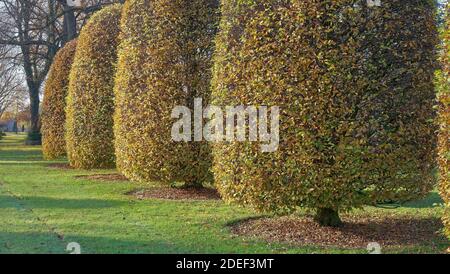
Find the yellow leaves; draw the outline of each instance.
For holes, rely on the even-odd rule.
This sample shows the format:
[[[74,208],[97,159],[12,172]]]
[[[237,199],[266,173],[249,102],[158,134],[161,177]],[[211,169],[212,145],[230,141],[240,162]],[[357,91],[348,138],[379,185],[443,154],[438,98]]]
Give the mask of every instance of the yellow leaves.
[[[66,139],[68,156],[71,166],[85,169],[113,167],[115,161],[113,127],[114,95],[113,91],[114,87],[115,65],[117,58],[116,50],[118,42],[120,16],[122,5],[111,5],[94,14],[82,30],[78,41],[78,45],[70,76],[69,91],[67,102]]]
[[[450,4],[447,8],[447,17],[445,30],[443,34],[444,45],[441,59],[443,64],[442,71],[437,75],[438,77],[437,83],[439,92],[438,95],[438,119],[439,125],[438,158],[440,169],[440,192],[446,206],[443,219],[445,226],[445,231],[447,236],[450,237],[450,27]]]

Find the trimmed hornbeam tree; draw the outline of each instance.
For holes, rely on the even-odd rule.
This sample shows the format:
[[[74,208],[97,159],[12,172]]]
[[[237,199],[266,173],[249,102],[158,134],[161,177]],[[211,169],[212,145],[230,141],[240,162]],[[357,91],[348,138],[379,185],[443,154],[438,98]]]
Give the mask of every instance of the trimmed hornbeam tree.
[[[66,137],[68,157],[71,167],[87,169],[113,167],[115,162],[113,124],[114,102],[114,86],[115,66],[117,58],[117,50],[121,10],[122,6],[118,3],[104,8],[93,15],[83,28],[78,39],[78,44],[74,62],[70,76],[69,91],[66,112],[67,116],[66,129]]]
[[[213,49],[213,39],[216,28],[218,0],[129,0],[125,4],[121,25],[122,31],[115,91],[116,101],[115,124],[117,167],[124,175],[133,180],[158,180],[168,183],[183,182],[190,187],[199,187],[213,178],[210,172],[211,160],[210,146],[204,141],[194,142],[193,134],[187,133],[186,137],[192,137],[192,141],[180,141],[171,134],[172,128],[178,117],[174,119],[172,113],[175,107],[184,106],[193,112],[194,98],[203,99],[203,106],[207,105],[210,99],[211,60]]]
[[[369,204],[391,201],[401,202],[426,195],[435,185],[433,171],[436,144],[433,105],[435,99],[433,82],[437,37],[434,19],[435,5],[427,0],[400,1],[383,1],[381,6],[369,6],[366,0],[287,0],[283,1],[251,0],[231,0],[222,2],[220,30],[217,40],[213,78],[213,104],[225,107],[241,105],[276,106],[280,107],[279,143],[278,150],[270,153],[261,151],[261,142],[243,142],[219,143],[214,146],[214,174],[219,191],[226,201],[254,207],[258,210],[285,214],[301,207],[316,209],[316,219],[321,225],[336,226],[342,224],[338,213]]]
[[[42,124],[41,128],[42,136],[42,147],[44,158],[48,160],[52,160],[66,155],[65,129],[66,113],[65,115],[66,100],[69,82],[69,77],[76,49],[77,44],[76,40],[72,40],[65,45],[62,49],[60,49],[55,57],[49,72],[45,87],[42,108],[42,113],[41,120]]]
[[[439,138],[439,153],[440,175],[440,185],[441,195],[443,198],[445,203],[445,207],[443,221],[444,222],[446,235],[450,238],[450,28],[449,30],[450,22],[450,5],[447,8],[447,18],[443,34],[444,47],[443,51],[442,60],[443,67],[439,79],[439,92],[438,96],[439,102],[439,116],[438,120],[440,125]]]

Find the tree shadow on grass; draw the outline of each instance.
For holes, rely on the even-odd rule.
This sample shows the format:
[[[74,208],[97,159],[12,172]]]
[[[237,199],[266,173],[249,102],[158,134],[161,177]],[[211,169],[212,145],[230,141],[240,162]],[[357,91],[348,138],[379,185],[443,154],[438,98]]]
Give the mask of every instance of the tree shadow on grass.
[[[140,239],[139,241],[116,239],[105,237],[95,237],[69,234],[65,235],[63,239],[59,238],[55,233],[49,232],[4,232],[0,231],[0,254],[70,254],[73,249],[67,250],[68,243],[79,243],[81,250],[81,254],[92,254],[96,253],[113,254],[166,253],[173,253],[177,252],[177,247],[170,243],[164,241],[151,239]]]
[[[442,198],[440,196],[437,192],[432,192],[425,198],[420,200],[408,202],[402,205],[402,207],[409,208],[419,208],[417,209],[424,208],[434,208],[439,206],[444,203],[443,202]]]
[[[96,209],[109,208],[123,205],[126,203],[122,201],[107,200],[91,199],[58,199],[46,197],[39,197],[34,196],[30,197],[21,197],[20,202],[24,203],[26,207],[35,208],[49,208],[72,209]],[[0,195],[0,200],[9,198],[10,196]],[[1,203],[0,207],[2,207]]]
[[[10,150],[0,149],[0,162],[3,161],[15,161],[19,162],[24,161],[43,161],[43,156],[41,150],[24,150],[16,149]]]
[[[13,167],[17,167],[20,166],[21,168],[28,167],[44,167],[46,166],[45,162],[41,161],[14,161],[14,160],[3,162],[0,159],[0,167],[5,167],[5,168],[9,166]]]
[[[64,253],[64,243],[59,239],[55,233],[49,232],[40,233],[32,232],[5,232],[1,231],[0,234],[0,254],[25,254],[23,253],[33,254]]]

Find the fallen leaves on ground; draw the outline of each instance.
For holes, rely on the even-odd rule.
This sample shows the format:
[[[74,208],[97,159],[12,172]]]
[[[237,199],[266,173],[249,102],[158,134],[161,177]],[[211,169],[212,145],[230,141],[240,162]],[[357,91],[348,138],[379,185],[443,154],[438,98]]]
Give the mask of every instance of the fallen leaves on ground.
[[[154,199],[177,200],[219,200],[220,196],[216,190],[208,188],[190,188],[158,187],[146,189],[136,190],[126,194],[136,197],[141,200],[146,199]]]
[[[445,240],[441,234],[442,224],[438,218],[432,218],[416,219],[404,217],[358,216],[343,217],[344,225],[338,228],[323,227],[318,224],[310,217],[300,217],[290,216],[288,217],[250,219],[237,223],[232,226],[232,232],[238,235],[255,236],[271,242],[280,242],[301,245],[313,245],[325,247],[356,248],[366,248],[370,242],[375,242],[384,247],[407,246],[413,246],[432,242],[440,239]]]

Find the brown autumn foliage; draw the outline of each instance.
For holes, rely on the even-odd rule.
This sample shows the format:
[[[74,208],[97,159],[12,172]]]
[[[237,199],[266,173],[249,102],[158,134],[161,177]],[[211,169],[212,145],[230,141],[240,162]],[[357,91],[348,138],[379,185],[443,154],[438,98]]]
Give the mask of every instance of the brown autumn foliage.
[[[68,91],[69,77],[76,49],[77,40],[73,40],[65,45],[56,55],[49,72],[44,92],[44,96],[42,106],[42,112],[41,121],[42,125],[41,129],[42,137],[42,148],[45,159],[50,160],[58,158],[66,155],[65,128],[66,114],[65,116],[66,99]]]
[[[207,142],[179,142],[172,140],[171,131],[173,123],[172,112],[175,106],[186,106],[192,111],[195,97],[202,97],[204,106],[209,103],[213,42],[216,27],[218,0],[157,0],[153,1],[137,0],[126,1],[122,21],[122,33],[115,90],[116,100],[115,125],[117,167],[124,175],[133,180],[158,180],[168,183],[179,181],[191,186],[200,186],[212,178],[210,171],[211,161],[210,147]]]

